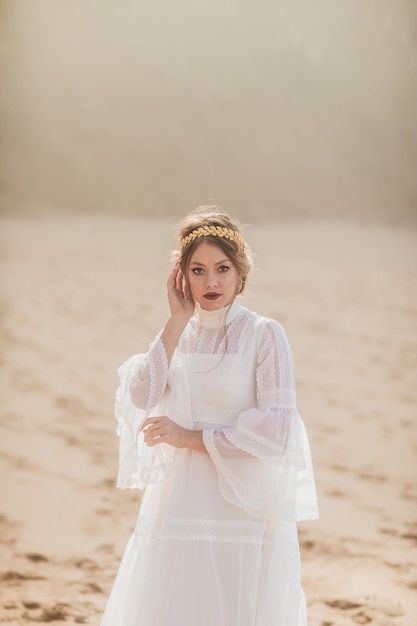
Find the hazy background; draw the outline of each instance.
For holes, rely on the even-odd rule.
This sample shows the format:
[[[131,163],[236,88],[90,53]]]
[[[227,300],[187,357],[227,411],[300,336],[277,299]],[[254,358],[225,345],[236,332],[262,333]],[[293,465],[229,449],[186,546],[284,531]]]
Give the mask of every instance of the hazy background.
[[[210,0],[143,1],[133,0],[1,0],[0,105],[2,126],[0,211],[4,213],[86,212],[177,216],[200,204],[216,201],[243,219],[286,217],[350,217],[408,223],[417,219],[417,2],[413,0]]]

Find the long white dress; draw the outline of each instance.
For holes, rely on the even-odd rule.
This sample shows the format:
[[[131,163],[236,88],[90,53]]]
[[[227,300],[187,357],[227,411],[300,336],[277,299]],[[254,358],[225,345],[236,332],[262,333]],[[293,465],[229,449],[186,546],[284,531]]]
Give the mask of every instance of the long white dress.
[[[305,599],[301,585],[297,521],[315,519],[319,516],[309,444],[304,426],[296,408],[294,371],[291,351],[283,328],[276,322],[249,311],[236,299],[229,309],[211,312],[199,308],[184,330],[169,367],[164,347],[158,335],[147,353],[131,357],[119,370],[120,386],[116,395],[116,413],[120,443],[119,487],[144,489],[137,524],[127,546],[100,626],[307,626]],[[148,415],[166,415],[184,427],[202,430],[207,453],[160,444],[149,449],[143,442],[140,426]]]

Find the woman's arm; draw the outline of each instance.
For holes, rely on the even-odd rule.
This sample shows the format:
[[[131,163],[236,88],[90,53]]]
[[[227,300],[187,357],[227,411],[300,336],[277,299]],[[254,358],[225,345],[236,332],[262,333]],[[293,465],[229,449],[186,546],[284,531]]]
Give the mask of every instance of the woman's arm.
[[[270,320],[263,323],[258,336],[256,377],[257,407],[242,412],[231,426],[219,429],[204,429],[203,434],[204,443],[215,466],[219,479],[219,488],[226,501],[247,511],[254,516],[291,520],[314,519],[318,516],[317,499],[309,444],[304,425],[296,407],[295,380],[292,352],[284,331],[276,322]]]
[[[156,406],[165,392],[167,383],[169,367],[178,342],[190,318],[194,312],[194,302],[191,296],[183,287],[183,276],[178,264],[170,273],[167,283],[167,291],[170,310],[171,314],[160,335],[153,343],[149,351],[141,360],[136,371],[132,375],[130,382],[130,393],[132,404],[148,412]]]
[[[179,265],[177,264],[169,275],[167,283],[167,295],[171,314],[161,334],[161,338],[167,354],[168,364],[169,365],[179,340],[189,320],[194,313],[195,308],[195,304],[191,294],[184,286],[184,277]]]

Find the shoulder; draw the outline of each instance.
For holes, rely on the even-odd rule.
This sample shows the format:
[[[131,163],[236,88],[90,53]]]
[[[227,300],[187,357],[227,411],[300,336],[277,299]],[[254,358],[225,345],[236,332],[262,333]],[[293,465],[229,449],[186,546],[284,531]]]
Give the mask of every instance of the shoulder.
[[[285,331],[283,327],[277,320],[264,316],[252,311],[246,310],[250,315],[251,324],[259,338],[266,337],[286,337]]]
[[[264,360],[267,356],[278,355],[280,359],[292,359],[292,352],[284,327],[276,320],[253,312],[252,323],[253,333],[255,337],[256,349],[259,358]]]

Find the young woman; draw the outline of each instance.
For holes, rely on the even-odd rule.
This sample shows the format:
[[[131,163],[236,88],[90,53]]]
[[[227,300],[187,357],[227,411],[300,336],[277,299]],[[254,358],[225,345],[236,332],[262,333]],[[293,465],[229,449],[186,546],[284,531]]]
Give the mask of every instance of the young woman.
[[[304,425],[297,411],[292,353],[283,329],[278,323],[242,307],[237,297],[244,292],[251,264],[250,251],[236,222],[225,212],[203,207],[189,214],[180,224],[177,260],[167,282],[170,316],[162,332],[155,339],[147,353],[133,356],[119,369],[120,383],[115,403],[120,445],[119,487],[144,489],[138,521],[128,544],[103,617],[102,626],[305,626],[307,622],[305,600],[301,585],[296,521],[318,518],[317,501],[309,445]]]

